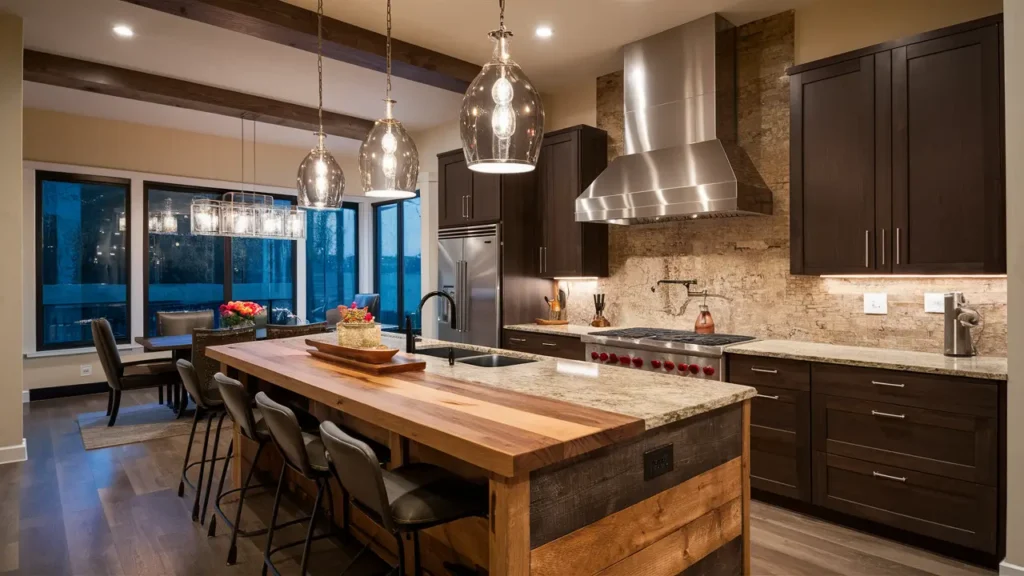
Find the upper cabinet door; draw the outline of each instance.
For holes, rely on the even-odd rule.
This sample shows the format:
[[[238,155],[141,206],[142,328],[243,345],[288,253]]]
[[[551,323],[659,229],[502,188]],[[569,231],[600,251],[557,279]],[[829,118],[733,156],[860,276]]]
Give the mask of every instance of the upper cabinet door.
[[[575,221],[575,200],[581,191],[580,176],[579,139],[574,131],[544,139],[536,169],[542,225],[543,249],[541,256],[541,277],[582,276],[581,244],[582,240],[580,224]]]
[[[853,274],[874,273],[881,254],[875,249],[876,173],[875,55],[867,56],[803,72],[791,77],[791,271],[795,274]]]
[[[439,182],[438,227],[463,225],[467,223],[473,189],[473,172],[468,169],[464,156],[460,153],[439,155],[438,159],[439,171]]]
[[[469,209],[469,223],[472,224],[497,222],[501,220],[501,202],[502,184],[501,175],[472,172],[473,186]]]
[[[1003,183],[1001,41],[998,26],[993,25],[894,49],[892,53],[893,181],[893,219],[896,241],[893,272],[900,273],[1005,273],[1005,196]]]

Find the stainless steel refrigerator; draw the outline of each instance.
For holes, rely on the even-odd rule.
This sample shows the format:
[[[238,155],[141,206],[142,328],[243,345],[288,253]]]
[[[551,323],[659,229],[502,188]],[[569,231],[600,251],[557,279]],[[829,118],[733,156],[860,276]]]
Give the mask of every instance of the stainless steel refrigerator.
[[[456,303],[456,330],[450,327],[451,304],[445,299],[436,300],[438,308],[438,336],[441,340],[493,347],[500,347],[501,278],[500,273],[501,247],[498,224],[445,229],[439,230],[439,289],[451,295]]]

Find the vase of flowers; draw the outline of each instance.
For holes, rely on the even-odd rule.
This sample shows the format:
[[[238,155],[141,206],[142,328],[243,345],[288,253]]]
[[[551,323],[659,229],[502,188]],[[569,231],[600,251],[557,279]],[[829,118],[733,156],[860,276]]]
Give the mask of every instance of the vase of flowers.
[[[255,318],[264,312],[264,308],[260,305],[253,302],[239,301],[231,301],[219,307],[222,325],[234,329],[251,327],[255,325]]]
[[[379,347],[381,343],[381,333],[379,324],[375,323],[373,315],[369,313],[368,308],[358,308],[354,302],[349,308],[343,305],[337,307],[341,315],[341,320],[338,324],[337,336],[339,345],[352,348],[372,348]]]

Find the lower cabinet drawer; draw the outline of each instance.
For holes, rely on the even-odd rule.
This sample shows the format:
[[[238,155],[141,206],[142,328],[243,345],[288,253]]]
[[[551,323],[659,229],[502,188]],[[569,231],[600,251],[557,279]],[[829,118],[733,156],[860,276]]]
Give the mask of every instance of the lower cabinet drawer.
[[[813,450],[992,486],[996,486],[998,459],[997,422],[995,418],[952,413],[899,405],[818,394],[813,395]]]
[[[780,388],[758,386],[758,395],[753,399],[751,407],[751,487],[757,489],[809,502],[811,498],[810,439],[810,418],[809,393]]]
[[[503,347],[507,349],[574,360],[585,360],[585,347],[580,338],[506,330],[504,332]]]
[[[843,513],[989,553],[995,553],[997,548],[997,491],[994,487],[975,484],[901,468],[816,452],[814,458],[814,504]]]

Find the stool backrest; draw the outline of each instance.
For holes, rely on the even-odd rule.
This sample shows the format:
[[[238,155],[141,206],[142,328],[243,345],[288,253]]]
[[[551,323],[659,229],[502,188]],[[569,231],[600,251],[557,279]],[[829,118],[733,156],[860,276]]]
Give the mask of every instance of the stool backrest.
[[[322,440],[333,464],[339,480],[342,485],[356,501],[378,515],[384,527],[390,531],[395,529],[380,464],[374,452],[366,443],[347,434],[332,422],[324,421],[320,427]]]
[[[314,474],[305,448],[305,444],[299,423],[293,411],[287,407],[272,400],[262,391],[256,394],[256,401],[269,428],[272,439],[288,465],[305,476],[310,478]]]
[[[213,377],[218,387],[226,408],[232,419],[239,427],[242,434],[251,440],[259,441],[255,431],[256,427],[255,418],[252,408],[251,397],[243,384],[237,380],[226,376],[219,372]]]
[[[180,359],[176,361],[176,366],[185,388],[195,401],[197,406],[202,409],[210,409],[206,399],[209,397],[208,391],[204,383],[199,380],[197,373],[193,364],[187,360]]]

